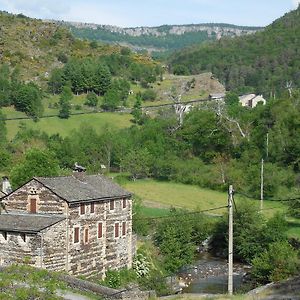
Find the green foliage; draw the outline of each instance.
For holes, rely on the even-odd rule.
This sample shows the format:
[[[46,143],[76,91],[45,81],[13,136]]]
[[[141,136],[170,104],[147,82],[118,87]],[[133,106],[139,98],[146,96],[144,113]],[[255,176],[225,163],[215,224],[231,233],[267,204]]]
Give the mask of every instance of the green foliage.
[[[103,109],[110,111],[112,111],[116,109],[120,104],[120,100],[119,95],[117,91],[113,89],[109,89],[105,94],[104,97],[102,105],[101,105]]]
[[[59,117],[63,119],[68,119],[70,115],[71,106],[70,101],[72,100],[73,96],[71,89],[69,86],[65,86],[62,91],[59,101],[59,106],[60,108],[59,113]]]
[[[141,97],[143,101],[154,101],[156,99],[157,95],[158,94],[154,91],[156,90],[151,89],[147,89],[142,93]]]
[[[96,107],[98,103],[98,99],[96,94],[93,92],[89,93],[86,97],[86,101],[85,104],[91,107]]]
[[[189,67],[185,67],[187,66],[180,64],[178,64],[174,66],[173,69],[173,74],[178,75],[190,75],[190,72],[188,68]]]
[[[23,160],[12,168],[10,174],[11,181],[14,187],[17,187],[23,184],[30,179],[35,176],[45,176],[43,177],[52,176],[57,176],[59,173],[59,168],[57,160],[54,157],[52,153],[47,150],[42,150],[32,148],[34,149],[29,150],[26,152]]]
[[[258,254],[263,252],[267,248],[269,244],[276,242],[283,242],[287,240],[286,230],[287,232],[287,223],[282,215],[276,214],[266,222],[265,218],[258,212],[256,207],[247,202],[237,206],[237,210],[234,215],[234,255],[236,259],[250,263]],[[228,221],[228,216],[225,216],[222,220],[217,223],[215,227],[210,246],[213,252],[221,256],[226,255],[227,251]]]
[[[291,276],[296,274],[299,270],[300,265],[298,257],[297,258],[298,253],[286,242],[277,242],[269,244],[268,248],[261,253],[259,253],[257,257],[253,259],[252,263],[253,267],[251,271],[251,276],[257,281],[263,284],[273,281],[278,281],[286,279]]]
[[[0,272],[0,299],[18,299],[22,300],[31,299],[43,299],[48,300],[52,299],[55,300],[62,299],[61,297],[56,295],[56,290],[59,289],[61,290],[66,289],[66,285],[61,281],[59,279],[57,274],[48,272],[49,271],[34,268],[29,266],[23,265],[13,265],[4,269],[5,271]]]
[[[172,69],[176,70],[177,66],[184,66],[192,74],[198,74],[205,71],[211,71],[220,81],[225,83],[227,90],[249,90],[254,89],[257,93],[261,93],[269,97],[270,92],[274,95],[283,94],[287,81],[292,81],[294,86],[298,87],[300,83],[300,79],[298,75],[299,63],[299,40],[294,38],[300,34],[299,8],[273,22],[263,30],[254,34],[235,38],[223,38],[218,41],[204,44],[188,48],[172,55],[170,59]]]
[[[34,84],[32,83],[28,83],[30,84],[22,84],[18,89],[15,97],[13,103],[17,111],[18,110],[24,112],[29,116],[34,117],[32,118],[37,118],[41,116],[43,111],[42,101],[42,96],[41,92],[38,87]]]
[[[149,232],[150,227],[142,212],[142,208],[143,208],[141,199],[139,199],[136,195],[133,199],[133,206],[132,210],[133,218],[133,231],[139,235],[144,236],[146,236]]]
[[[125,171],[128,171],[131,175],[132,179],[134,180],[138,178],[142,178],[146,177],[150,175],[150,169],[152,161],[152,157],[147,148],[142,148],[144,149],[133,149],[128,152],[127,155],[124,156],[122,160],[122,165]]]
[[[173,209],[170,216],[158,224],[154,237],[156,245],[158,246],[164,258],[164,266],[166,270],[173,273],[179,270],[179,268],[192,262],[195,254],[196,246],[206,239],[209,233],[209,226],[204,226],[208,224],[203,216],[195,214],[196,215],[190,215],[183,211],[177,211]],[[201,228],[200,232],[197,231]]]

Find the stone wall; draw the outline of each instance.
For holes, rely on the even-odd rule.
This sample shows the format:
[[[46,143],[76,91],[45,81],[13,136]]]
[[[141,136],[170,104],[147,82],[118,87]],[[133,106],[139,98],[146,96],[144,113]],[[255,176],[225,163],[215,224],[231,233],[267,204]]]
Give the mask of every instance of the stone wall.
[[[15,263],[27,263],[36,266],[40,259],[40,251],[39,251],[41,243],[41,237],[36,234],[26,234],[24,235],[19,233],[9,232],[4,233],[0,233],[0,265],[5,266]],[[4,234],[7,236],[5,240]]]
[[[81,274],[87,276],[97,275],[103,277],[108,269],[118,269],[132,266],[132,224],[131,217],[132,201],[126,198],[126,207],[123,209],[123,199],[113,200],[115,205],[113,210],[110,209],[110,201],[102,201],[94,202],[94,208],[95,212],[91,214],[91,203],[85,204],[85,214],[80,214],[80,205],[70,205],[68,222],[69,226],[69,231],[68,235],[69,243],[69,270],[71,274],[77,275]],[[79,228],[79,243],[74,243],[74,232],[76,227]],[[98,238],[98,224],[102,222],[102,237]],[[115,224],[117,223],[119,227],[119,237],[115,237]],[[122,222],[126,222],[126,230],[125,235],[122,235]],[[86,243],[85,236],[86,230],[88,230],[88,240]]]
[[[62,220],[64,221],[59,222],[44,230],[40,234],[42,239],[40,251],[42,253],[40,257],[41,259],[41,267],[45,268],[51,271],[66,271],[67,247],[67,230],[66,232],[67,220]]]
[[[22,186],[7,197],[5,199],[7,203],[6,208],[9,211],[17,211],[30,212],[30,199],[36,199],[37,205],[37,213],[58,214],[64,214],[66,211],[66,203],[47,188],[43,185],[34,179]]]

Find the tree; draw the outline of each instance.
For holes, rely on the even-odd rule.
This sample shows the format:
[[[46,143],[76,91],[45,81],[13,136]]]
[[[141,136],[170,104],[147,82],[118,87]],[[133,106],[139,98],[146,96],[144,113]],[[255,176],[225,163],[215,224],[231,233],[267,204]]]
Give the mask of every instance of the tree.
[[[94,92],[90,92],[86,97],[86,101],[85,104],[91,107],[96,107],[98,103],[98,99],[96,94]]]
[[[62,69],[59,69],[57,68],[52,70],[48,83],[49,91],[53,94],[58,94],[62,92],[63,87],[65,83],[65,80],[63,76],[64,74]]]
[[[133,180],[137,180],[135,179],[140,178],[146,177],[150,175],[150,168],[152,159],[151,155],[147,149],[143,148],[144,149],[138,149],[130,150],[125,157],[123,157],[122,161],[122,165],[125,171],[128,171],[131,175]]]
[[[112,111],[116,109],[119,105],[120,103],[120,99],[119,94],[116,90],[112,89],[110,89],[105,93],[103,102],[102,106],[105,110],[109,110]]]
[[[253,267],[251,271],[251,275],[254,279],[260,283],[265,284],[272,281],[278,281],[286,279],[291,276],[297,273],[300,267],[299,260],[297,256],[297,251],[295,250],[286,242],[276,242],[269,245],[268,249],[265,250],[252,260]]]
[[[70,115],[70,113],[71,107],[70,102],[73,97],[73,95],[70,87],[68,86],[66,86],[64,87],[59,100],[59,106],[60,108],[59,113],[59,117],[64,119],[68,119]]]
[[[53,154],[47,150],[42,150],[34,148],[27,151],[24,158],[20,163],[16,165],[11,169],[10,176],[12,184],[15,188],[23,184],[30,179],[35,176],[55,176],[59,175],[59,168],[58,161],[55,159]]]
[[[42,95],[40,90],[35,84],[31,83],[27,84],[22,84],[17,91],[16,96],[14,100],[14,105],[17,111],[18,110],[24,112],[29,116],[34,117],[32,118],[37,118],[41,116],[43,111],[42,99]]]
[[[7,131],[5,120],[5,116],[0,109],[0,146],[5,144],[6,143],[6,139]]]
[[[99,95],[104,95],[108,90],[111,84],[111,74],[108,67],[106,65],[100,64],[99,66],[98,64],[95,74],[94,85],[93,90]]]

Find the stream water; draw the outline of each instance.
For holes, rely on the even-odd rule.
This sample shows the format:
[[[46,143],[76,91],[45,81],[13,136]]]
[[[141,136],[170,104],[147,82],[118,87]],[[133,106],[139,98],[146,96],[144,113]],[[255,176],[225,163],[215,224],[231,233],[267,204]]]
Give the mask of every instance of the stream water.
[[[227,292],[228,269],[228,265],[226,260],[217,258],[210,255],[204,252],[195,264],[182,269],[178,275],[179,281],[179,285],[181,286],[185,285],[182,291],[185,293],[210,293],[214,294]],[[233,282],[234,290],[238,290],[240,288],[243,281],[243,276],[249,271],[249,267],[241,264],[234,264],[233,270],[234,272],[233,278]]]

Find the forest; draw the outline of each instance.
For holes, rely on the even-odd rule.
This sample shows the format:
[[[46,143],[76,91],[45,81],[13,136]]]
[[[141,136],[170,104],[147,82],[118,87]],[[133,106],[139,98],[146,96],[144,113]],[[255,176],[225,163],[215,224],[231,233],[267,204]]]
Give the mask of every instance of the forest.
[[[221,82],[225,84],[227,90],[233,90],[238,93],[253,92],[262,94],[266,97],[278,97],[288,86],[298,87],[300,83],[299,63],[300,61],[300,41],[298,37],[300,34],[300,29],[299,8],[273,22],[263,30],[252,35],[233,38],[223,38],[218,41],[192,47],[177,52],[170,57],[169,62],[172,70],[177,74],[195,74],[205,71],[211,71]]]

